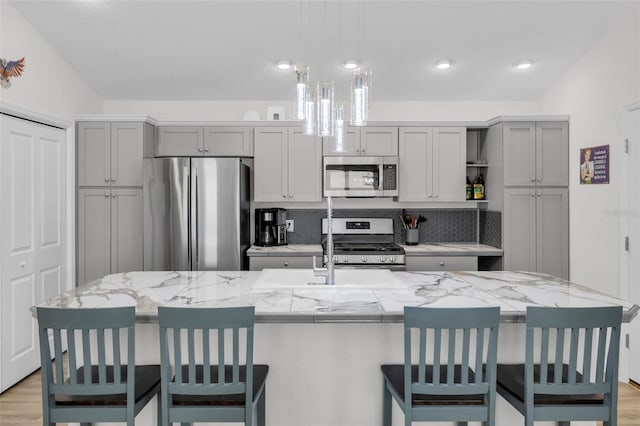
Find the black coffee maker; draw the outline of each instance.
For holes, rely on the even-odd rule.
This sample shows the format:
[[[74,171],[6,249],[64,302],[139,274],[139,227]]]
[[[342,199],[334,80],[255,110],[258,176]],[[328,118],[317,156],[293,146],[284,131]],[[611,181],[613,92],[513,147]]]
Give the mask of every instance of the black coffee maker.
[[[259,246],[269,246],[286,245],[287,243],[286,216],[287,218],[286,209],[278,208],[268,208],[264,209],[255,209],[255,244]]]

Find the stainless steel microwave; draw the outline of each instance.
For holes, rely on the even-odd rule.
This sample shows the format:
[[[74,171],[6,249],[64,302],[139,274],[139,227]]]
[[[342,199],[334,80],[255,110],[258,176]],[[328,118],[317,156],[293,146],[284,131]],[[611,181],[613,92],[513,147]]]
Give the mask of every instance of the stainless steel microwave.
[[[324,196],[349,197],[389,197],[398,196],[398,157],[348,157],[323,157],[323,180]]]

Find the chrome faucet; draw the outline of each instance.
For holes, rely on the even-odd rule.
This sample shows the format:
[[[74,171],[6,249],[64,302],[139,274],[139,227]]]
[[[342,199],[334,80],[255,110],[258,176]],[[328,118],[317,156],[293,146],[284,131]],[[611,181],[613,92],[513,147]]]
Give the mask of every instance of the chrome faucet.
[[[325,283],[327,285],[335,285],[334,255],[333,254],[334,250],[332,228],[332,200],[330,196],[327,196],[327,231],[326,242],[327,260],[326,267],[317,269],[315,256],[313,256],[313,269],[314,275],[322,276],[326,276]]]

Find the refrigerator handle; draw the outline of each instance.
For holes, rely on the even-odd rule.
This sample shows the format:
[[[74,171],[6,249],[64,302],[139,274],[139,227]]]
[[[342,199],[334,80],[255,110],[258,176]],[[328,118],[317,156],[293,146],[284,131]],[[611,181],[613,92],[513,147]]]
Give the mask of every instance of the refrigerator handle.
[[[191,247],[192,245],[191,254],[192,263],[191,268],[193,270],[199,270],[199,249],[198,232],[199,222],[198,211],[199,207],[198,192],[198,179],[197,168],[193,167],[192,166],[191,175],[192,186],[191,191]]]
[[[189,167],[185,166],[183,170],[182,189],[183,198],[182,201],[182,212],[187,212],[187,218],[190,218],[190,207],[189,203],[190,183],[190,178]],[[186,263],[187,266],[190,270],[191,260],[191,252],[190,229],[189,220],[187,220],[188,227],[187,231],[187,235],[189,235],[187,242]]]

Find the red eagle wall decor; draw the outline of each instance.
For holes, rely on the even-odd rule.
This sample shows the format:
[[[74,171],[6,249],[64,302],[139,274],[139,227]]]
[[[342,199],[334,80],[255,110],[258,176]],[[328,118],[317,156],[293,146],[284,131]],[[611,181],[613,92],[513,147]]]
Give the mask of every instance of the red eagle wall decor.
[[[20,77],[24,69],[25,61],[24,57],[16,61],[8,61],[4,58],[0,58],[0,85],[4,88],[8,88],[11,86],[10,77]]]

